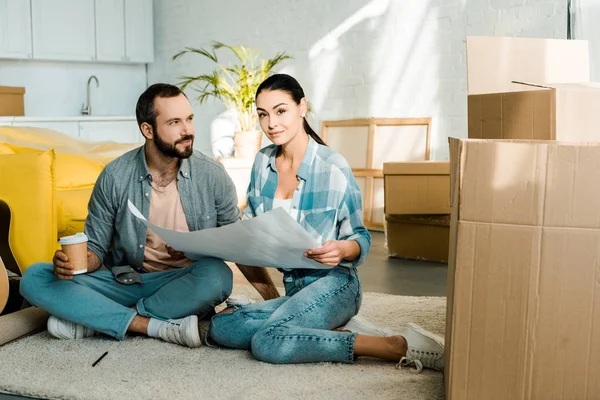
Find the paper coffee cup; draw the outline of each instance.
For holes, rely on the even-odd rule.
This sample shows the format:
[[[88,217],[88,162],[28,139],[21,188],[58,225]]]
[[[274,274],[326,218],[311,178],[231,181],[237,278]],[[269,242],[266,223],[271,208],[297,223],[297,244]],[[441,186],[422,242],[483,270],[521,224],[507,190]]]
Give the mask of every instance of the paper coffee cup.
[[[73,267],[73,275],[87,273],[87,245],[88,237],[83,233],[78,233],[75,235],[63,237],[58,241],[62,247],[62,251],[67,255],[68,261]]]

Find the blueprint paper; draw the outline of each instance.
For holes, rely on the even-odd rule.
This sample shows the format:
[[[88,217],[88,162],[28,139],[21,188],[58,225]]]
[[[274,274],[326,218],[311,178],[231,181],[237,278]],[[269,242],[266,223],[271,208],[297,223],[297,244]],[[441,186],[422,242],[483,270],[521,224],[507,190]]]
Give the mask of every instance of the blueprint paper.
[[[159,227],[147,221],[134,205],[128,200],[128,206],[133,215],[151,229],[163,240],[174,249],[182,252],[190,259],[196,260],[206,257],[213,257],[245,265],[254,266],[293,269],[325,269],[332,268],[303,256],[304,252],[309,249],[320,248],[321,244],[313,238],[286,212],[281,207],[251,219],[242,221],[221,227],[189,232],[179,232]]]

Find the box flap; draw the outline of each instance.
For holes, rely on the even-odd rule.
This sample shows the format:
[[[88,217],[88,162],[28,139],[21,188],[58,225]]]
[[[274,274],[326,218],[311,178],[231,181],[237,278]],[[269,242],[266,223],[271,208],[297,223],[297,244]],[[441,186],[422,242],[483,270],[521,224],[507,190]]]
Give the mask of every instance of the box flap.
[[[458,188],[460,177],[460,170],[459,172],[460,163],[459,163],[461,152],[461,139],[449,137],[449,141],[450,167],[450,207],[454,208],[456,203],[458,206],[458,197],[454,197],[458,195]]]
[[[516,85],[513,81],[546,83],[553,82],[589,82],[589,42],[582,40],[542,39],[503,37],[467,37],[467,62],[468,94],[476,94],[497,93],[527,90],[521,85]]]
[[[600,83],[595,82],[577,83],[548,83],[542,84],[530,82],[525,82],[513,81],[512,83],[518,85],[522,85],[531,88],[539,89],[558,90],[567,90],[590,91],[600,91]]]
[[[383,174],[386,175],[450,175],[450,163],[447,161],[423,161],[421,162],[388,162],[383,164]]]
[[[25,88],[23,87],[14,87],[4,86],[0,86],[0,93],[3,94],[24,94],[25,92]]]
[[[413,215],[385,215],[386,222],[407,223],[427,225],[450,226],[450,214],[434,215]]]

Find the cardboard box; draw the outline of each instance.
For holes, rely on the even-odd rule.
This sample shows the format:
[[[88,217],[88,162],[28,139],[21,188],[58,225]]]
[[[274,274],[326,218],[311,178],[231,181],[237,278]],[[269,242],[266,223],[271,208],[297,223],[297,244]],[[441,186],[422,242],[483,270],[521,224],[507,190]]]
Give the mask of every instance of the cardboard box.
[[[527,139],[573,141],[579,142],[600,141],[600,114],[597,109],[600,102],[600,85],[590,83],[586,84],[548,84],[544,85],[528,84],[520,84],[524,88],[535,89],[525,91],[475,95],[468,95],[468,137],[476,139]]]
[[[24,116],[24,98],[25,88],[21,87],[14,87],[0,86],[0,116]]]
[[[446,398],[450,400],[489,399],[600,399],[600,305],[600,143],[586,144],[534,141],[464,140],[450,139],[453,211],[450,232],[450,255],[448,277],[445,370]]]
[[[589,45],[586,40],[572,40],[505,37],[482,37],[476,36],[466,38],[467,56],[467,83],[469,95],[509,92],[526,90],[511,82],[558,83],[585,83],[590,81],[590,68]]]
[[[494,37],[467,37],[468,115],[468,137],[478,139],[527,139],[573,141],[600,141],[600,114],[596,110],[600,97],[600,84],[589,83],[589,47],[587,41]]]
[[[450,215],[387,215],[385,231],[386,235],[386,245],[389,257],[442,262],[448,262]]]
[[[383,164],[384,184],[384,211],[386,215],[421,214],[450,214],[450,164],[446,161],[423,161],[421,162],[389,162]]]

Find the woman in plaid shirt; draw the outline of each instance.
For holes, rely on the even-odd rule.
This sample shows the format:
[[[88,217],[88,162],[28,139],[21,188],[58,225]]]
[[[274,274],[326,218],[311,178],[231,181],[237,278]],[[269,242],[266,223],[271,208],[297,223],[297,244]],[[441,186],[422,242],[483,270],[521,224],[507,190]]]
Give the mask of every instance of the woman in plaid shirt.
[[[414,324],[406,324],[397,335],[388,335],[358,319],[353,319],[361,305],[361,285],[356,269],[364,260],[370,249],[371,237],[362,220],[361,194],[350,168],[345,159],[326,145],[305,120],[307,104],[301,85],[289,75],[278,74],[270,77],[259,86],[256,97],[257,111],[261,127],[273,144],[263,149],[257,154],[252,171],[243,218],[249,219],[278,207],[285,210],[319,242],[323,244],[321,248],[307,250],[305,256],[330,267],[326,269],[286,269],[284,259],[281,266],[286,295],[280,298],[277,293],[260,293],[271,300],[239,307],[231,307],[212,319],[209,331],[210,338],[221,346],[251,350],[255,358],[270,363],[344,362],[351,363],[359,356],[376,357],[415,366],[419,371],[424,367],[443,370],[443,339]],[[239,266],[250,281],[268,284],[270,280],[264,267]],[[356,331],[379,334],[378,336],[360,334]]]

